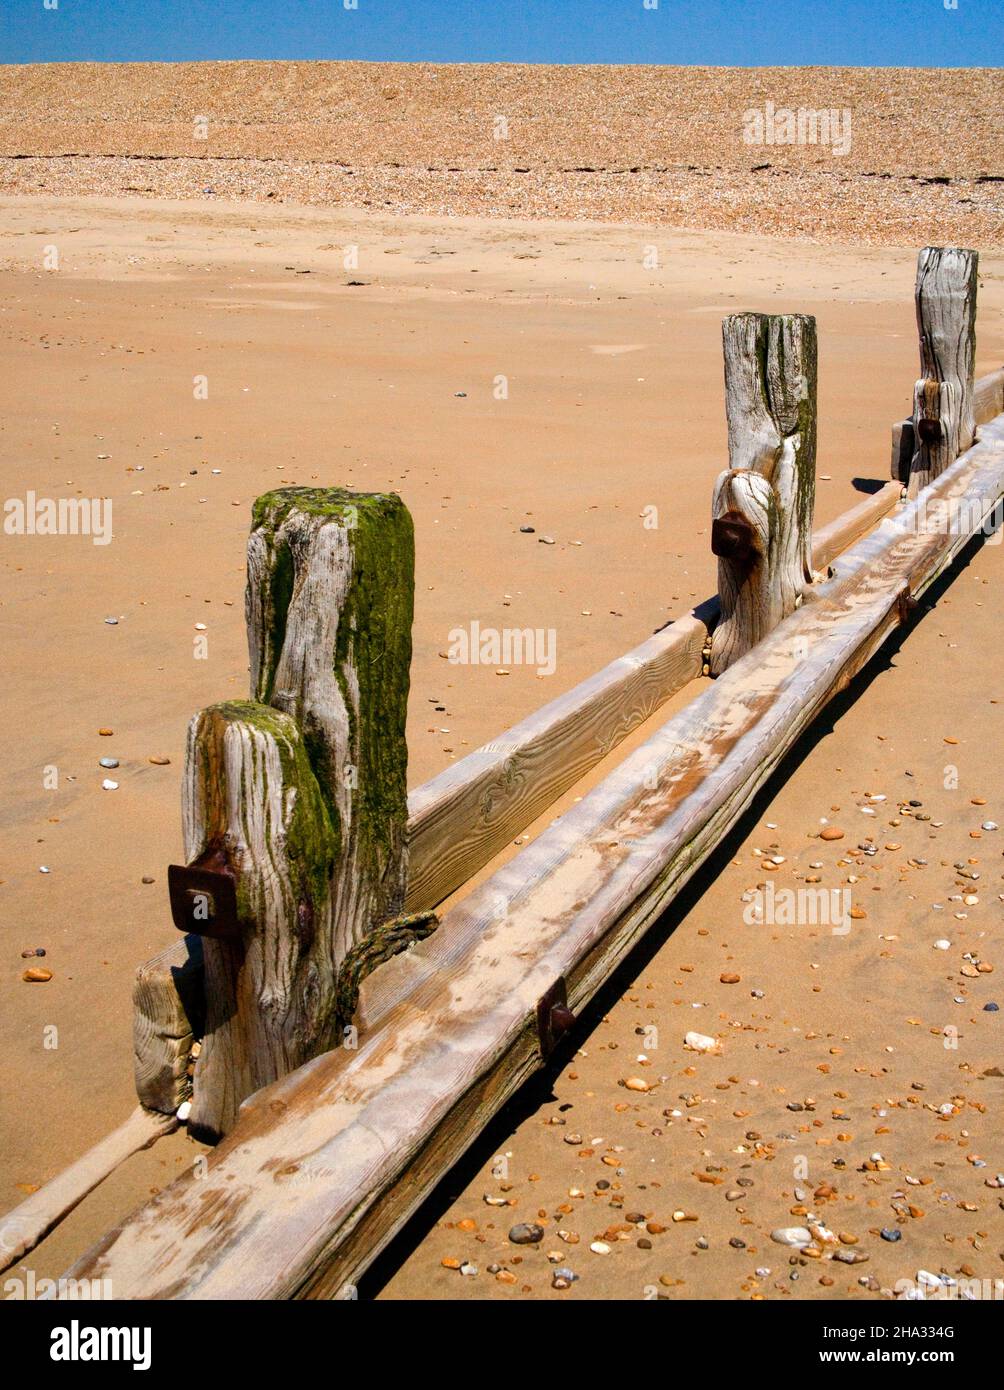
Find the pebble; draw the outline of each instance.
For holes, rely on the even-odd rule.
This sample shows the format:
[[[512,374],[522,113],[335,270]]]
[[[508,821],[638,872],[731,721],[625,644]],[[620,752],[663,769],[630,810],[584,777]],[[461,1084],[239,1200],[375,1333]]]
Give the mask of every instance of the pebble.
[[[43,957],[47,954],[45,948],[36,947],[38,948],[29,948],[22,951],[20,956],[24,959],[36,957]]]
[[[508,1237],[511,1243],[519,1245],[537,1244],[543,1239],[544,1231],[540,1226],[534,1223],[521,1223],[512,1227]]]
[[[717,1040],[713,1038],[694,1031],[689,1031],[685,1036],[685,1046],[689,1049],[700,1052],[709,1052],[717,1049]]]
[[[949,940],[943,938],[938,940],[934,944],[934,948],[942,951],[950,949],[952,944]]]
[[[538,542],[547,545],[554,545],[555,543],[554,538],[546,535],[542,535],[538,537]]]
[[[635,1077],[629,1077],[622,1083],[626,1089],[635,1092],[647,1092],[651,1089],[650,1084],[641,1078]]]
[[[113,736],[114,731],[110,728],[102,727],[97,730],[99,736],[106,737]]]
[[[820,833],[820,838],[826,841],[836,841],[844,838],[844,831],[834,826],[826,826]]]
[[[600,1241],[593,1241],[589,1247],[590,1251],[598,1255],[609,1255],[611,1247],[606,1242]]]
[[[102,782],[102,789],[107,790],[113,790],[118,789],[119,783],[111,779],[105,778]]]
[[[736,984],[740,982],[740,975],[736,973],[727,972],[720,975],[720,982],[724,984]]]
[[[552,1278],[552,1287],[556,1289],[567,1289],[579,1276],[575,1274],[572,1270],[566,1267],[562,1267],[554,1271]]]
[[[170,758],[162,755],[151,755],[148,759],[149,763],[154,765],[165,766],[170,764]]]
[[[43,983],[52,980],[52,972],[47,969],[40,967],[31,967],[23,972],[22,981],[31,983],[38,982]]]
[[[104,620],[105,624],[110,625],[118,625],[118,619],[114,617],[106,617]]]
[[[99,764],[102,768],[109,769],[113,769],[119,767],[119,760],[111,757],[104,757],[99,760]]]
[[[176,1115],[179,1122],[184,1123],[189,1119],[192,1108],[192,1104],[190,1100],[185,1100],[178,1108]]]
[[[888,1242],[898,1242],[902,1237],[902,1231],[897,1228],[882,1228],[880,1232],[881,1238]]]
[[[801,1247],[811,1244],[813,1238],[810,1231],[804,1227],[789,1227],[775,1229],[771,1234],[771,1240],[779,1244],[797,1247]]]
[[[531,526],[522,526],[519,528],[521,533],[527,534],[531,534],[535,533],[535,528]]]

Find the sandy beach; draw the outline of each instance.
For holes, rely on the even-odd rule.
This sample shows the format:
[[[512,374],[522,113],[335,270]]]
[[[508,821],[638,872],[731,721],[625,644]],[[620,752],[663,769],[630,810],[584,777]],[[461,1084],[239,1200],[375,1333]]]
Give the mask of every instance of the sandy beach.
[[[399,491],[416,521],[417,563],[408,783],[415,787],[714,592],[710,486],[727,462],[720,319],[738,309],[815,314],[820,339],[817,524],[833,519],[889,475],[889,426],[908,412],[918,363],[912,287],[919,246],[956,239],[981,250],[976,374],[1004,362],[1004,219],[990,71],[889,78],[806,69],[797,89],[770,70],[723,94],[711,120],[699,88],[625,69],[615,107],[600,69],[568,72],[561,120],[530,128],[520,113],[557,97],[496,70],[465,86],[456,70],[349,64],[334,99],[314,65],[269,65],[266,75],[234,63],[232,86],[187,64],[154,82],[140,114],[135,72],[3,68],[0,131],[0,368],[9,387],[0,430],[6,496],[111,498],[113,538],[4,536],[2,610],[8,681],[0,900],[5,948],[0,1115],[0,1212],[58,1172],[133,1108],[130,987],[135,967],[172,939],[164,868],[181,857],[180,780],[187,720],[198,708],[245,692],[244,551],[253,498],[284,482]],[[995,760],[1004,690],[998,632],[1001,547],[987,543],[828,713],[714,859],[581,1021],[574,1058],[547,1072],[504,1113],[369,1275],[363,1293],[396,1298],[869,1298],[924,1269],[993,1280],[1004,1276],[999,1018],[1002,867],[1003,776]],[[94,1238],[192,1162],[200,1147],[179,1133],[132,1159],[26,1261],[40,1275],[56,1275]],[[820,104],[854,108],[856,141],[845,160],[790,146],[753,174],[749,149],[722,136],[735,111],[779,91]],[[860,912],[850,933],[743,920],[766,857],[777,889],[806,879],[850,887]],[[448,633],[474,619],[557,631],[555,674],[448,664]],[[838,1234],[847,1259],[818,1264],[769,1238],[813,1212]],[[509,109],[512,137],[493,170],[471,131]],[[527,833],[542,829],[644,735],[642,729]],[[51,982],[22,984],[26,947],[44,947]],[[695,1057],[681,1043],[693,1027],[720,1038],[720,1054]],[[669,91],[691,122],[638,119]],[[517,1249],[507,1234],[520,1221],[545,1227],[541,1243]],[[955,125],[911,126],[952,94]],[[210,116],[206,156],[192,155],[190,117]],[[622,175],[627,124],[643,134]],[[818,841],[823,818],[845,830],[841,842]],[[276,122],[284,111],[289,142],[276,162]],[[556,1291],[553,1270],[568,1266],[577,1279]],[[46,113],[59,76],[59,118]]]

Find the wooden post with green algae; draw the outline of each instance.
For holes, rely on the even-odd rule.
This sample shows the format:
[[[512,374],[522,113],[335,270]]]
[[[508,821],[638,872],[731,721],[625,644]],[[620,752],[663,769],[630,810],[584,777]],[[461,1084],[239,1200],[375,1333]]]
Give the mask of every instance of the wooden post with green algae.
[[[284,488],[257,499],[248,546],[246,605],[252,699],[213,706],[196,716],[189,729],[183,795],[185,853],[188,864],[216,851],[236,878],[239,933],[228,938],[205,937],[206,1031],[195,1071],[191,1123],[195,1132],[210,1139],[228,1132],[245,1097],[336,1045],[336,987],[340,962],[374,928],[403,911],[407,872],[406,722],[413,608],[414,549],[411,516],[396,495],[356,494],[340,489]]]

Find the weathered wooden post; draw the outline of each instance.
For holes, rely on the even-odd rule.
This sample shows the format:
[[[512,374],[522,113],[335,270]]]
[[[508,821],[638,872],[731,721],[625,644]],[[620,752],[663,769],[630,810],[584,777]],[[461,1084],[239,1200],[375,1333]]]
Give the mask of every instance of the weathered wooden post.
[[[974,393],[975,331],[978,253],[968,249],[928,247],[919,253],[916,283],[916,311],[920,344],[921,376],[914,389],[913,433],[908,489],[911,497],[936,478],[972,445],[975,436]]]
[[[171,868],[175,922],[203,938],[206,1032],[195,1070],[191,1125],[201,1135],[214,1138],[231,1128],[242,1099],[338,1043],[339,966],[353,947],[402,911],[406,882],[406,716],[411,648],[414,554],[411,518],[398,496],[288,487],[257,499],[249,542],[246,600],[252,699],[213,706],[196,715],[189,728],[183,796],[186,866]]]
[[[817,356],[815,319],[808,316],[746,313],[727,317],[723,323],[727,423],[730,466],[716,481],[713,499],[712,549],[719,559],[720,619],[711,636],[710,669],[719,675],[795,609],[812,577],[811,552],[815,481]]]

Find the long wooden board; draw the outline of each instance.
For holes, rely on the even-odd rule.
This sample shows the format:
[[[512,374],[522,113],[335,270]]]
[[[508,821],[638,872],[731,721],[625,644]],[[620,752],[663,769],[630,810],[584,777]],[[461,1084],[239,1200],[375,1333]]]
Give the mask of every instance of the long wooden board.
[[[0,1273],[22,1259],[96,1187],[129,1157],[152,1144],[156,1139],[176,1129],[179,1123],[174,1116],[160,1115],[137,1106],[128,1118],[56,1177],[0,1218]]]
[[[638,749],[584,799],[446,916],[438,931],[408,954],[407,981],[354,1051],[327,1053],[247,1101],[235,1129],[211,1155],[206,1178],[182,1178],[98,1243],[70,1270],[70,1277],[110,1278],[122,1298],[244,1298],[337,1297],[356,1279],[495,1112],[539,1062],[535,1030],[536,1002],[561,977],[573,1009],[589,998],[717,845],[819,710],[848,683],[904,618],[906,596],[922,593],[1004,496],[1004,415],[987,427],[978,442],[916,499],[845,553],[832,580]],[[956,502],[964,525],[945,533],[933,522],[929,502]]]

